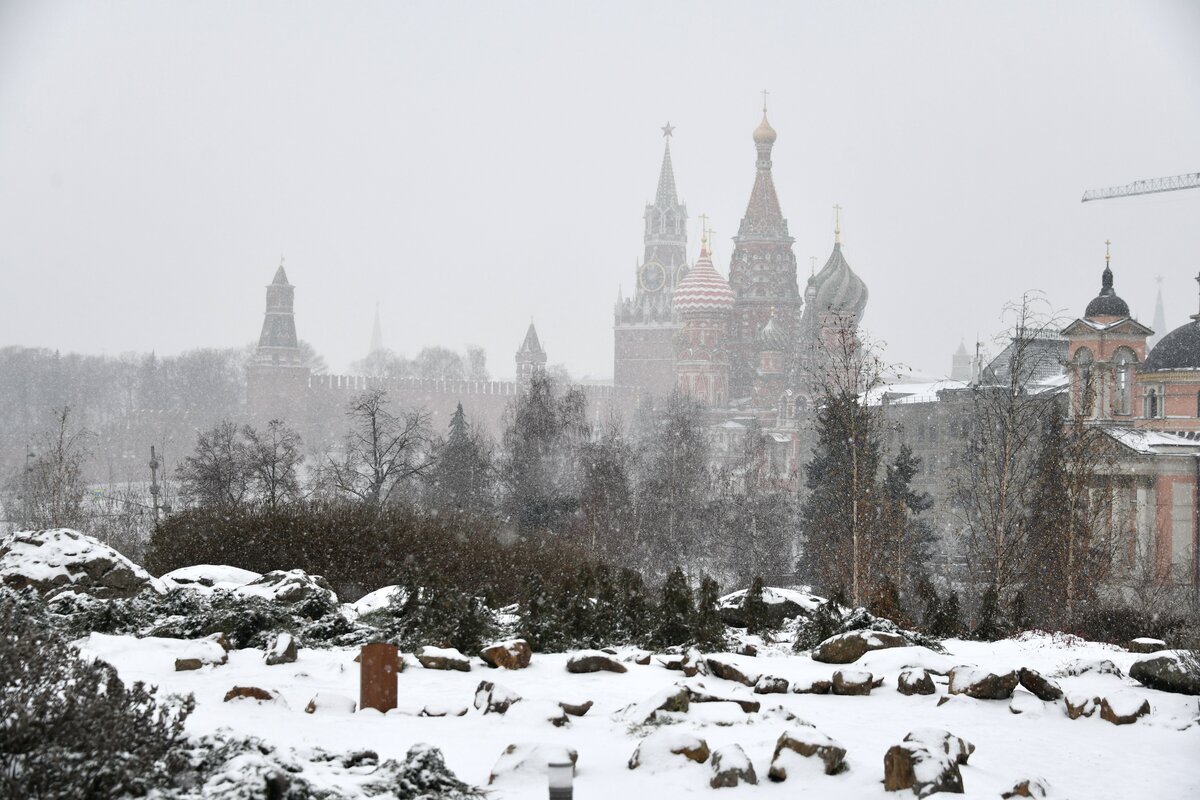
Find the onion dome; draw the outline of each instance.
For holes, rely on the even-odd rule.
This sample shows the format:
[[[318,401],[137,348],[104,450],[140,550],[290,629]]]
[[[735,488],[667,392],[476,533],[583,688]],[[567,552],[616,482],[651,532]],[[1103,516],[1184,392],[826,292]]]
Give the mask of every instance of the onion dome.
[[[789,347],[789,340],[786,332],[779,323],[774,309],[772,309],[771,317],[763,327],[756,335],[756,341],[762,351],[787,351]]]
[[[777,135],[775,131],[768,121],[765,109],[764,110],[762,121],[753,133],[753,138],[756,144],[772,144],[776,141]]]
[[[868,292],[865,283],[853,272],[842,253],[840,241],[835,241],[833,252],[820,272],[809,281],[815,285],[814,310],[817,314],[836,314],[861,318],[868,298]]]
[[[1089,303],[1085,311],[1085,318],[1110,317],[1130,317],[1130,311],[1126,302],[1115,294],[1113,286],[1113,273],[1107,263],[1102,276],[1102,287],[1098,296]]]
[[[1155,345],[1148,355],[1142,367],[1142,372],[1185,370],[1200,370],[1200,313],[1191,317],[1191,322],[1177,328],[1166,335]],[[1200,275],[1196,279],[1200,284]]]
[[[675,311],[682,314],[696,314],[708,312],[728,312],[734,307],[735,295],[725,278],[720,275],[713,265],[706,240],[702,244],[700,256],[696,263],[674,290],[673,301]]]

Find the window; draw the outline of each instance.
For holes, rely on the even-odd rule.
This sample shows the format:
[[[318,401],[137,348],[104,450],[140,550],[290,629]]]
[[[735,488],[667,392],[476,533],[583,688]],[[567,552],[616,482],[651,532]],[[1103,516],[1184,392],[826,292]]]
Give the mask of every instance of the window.
[[[1131,414],[1133,379],[1133,371],[1136,360],[1134,353],[1126,348],[1121,348],[1116,354],[1114,361],[1116,373],[1116,390],[1114,400],[1114,414],[1127,415]]]
[[[1093,368],[1093,357],[1091,351],[1085,347],[1081,347],[1076,353],[1074,359],[1076,370],[1076,397],[1078,414],[1087,417],[1093,414],[1095,395],[1095,374]]]
[[[1145,399],[1145,418],[1158,418],[1160,405],[1158,394],[1155,389],[1150,389],[1147,393]]]

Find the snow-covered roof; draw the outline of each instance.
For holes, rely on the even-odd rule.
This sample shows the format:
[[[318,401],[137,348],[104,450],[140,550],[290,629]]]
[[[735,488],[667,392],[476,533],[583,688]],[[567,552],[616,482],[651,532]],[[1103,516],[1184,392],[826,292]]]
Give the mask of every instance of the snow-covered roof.
[[[1118,442],[1136,452],[1149,455],[1160,454],[1200,454],[1200,442],[1176,434],[1151,430],[1108,427],[1105,431]]]
[[[911,403],[935,402],[939,401],[938,392],[949,389],[963,389],[969,387],[965,382],[948,379],[918,382],[897,382],[878,387],[867,393],[866,400],[868,405]]]

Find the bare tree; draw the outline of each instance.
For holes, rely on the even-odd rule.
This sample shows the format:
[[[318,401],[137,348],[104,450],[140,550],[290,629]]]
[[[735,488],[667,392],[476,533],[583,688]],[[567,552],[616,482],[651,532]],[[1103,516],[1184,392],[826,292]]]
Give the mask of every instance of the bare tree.
[[[1004,600],[1018,581],[1028,545],[1027,511],[1037,479],[1036,458],[1044,420],[1058,409],[1058,396],[1045,379],[1061,373],[1058,326],[1041,296],[1028,292],[1019,303],[1006,306],[1006,315],[1013,320],[1013,334],[1002,354],[971,388],[970,430],[963,467],[955,473],[953,488],[970,577],[979,590],[990,589],[998,601]]]
[[[187,503],[233,511],[245,508],[251,496],[247,449],[236,424],[228,419],[209,430],[198,433],[195,450],[178,465],[176,472],[180,485],[180,494]]]
[[[36,529],[56,527],[86,528],[88,513],[86,506],[87,487],[84,477],[84,468],[91,456],[92,433],[74,423],[70,407],[64,406],[54,410],[50,426],[37,437],[27,457],[25,469],[10,484],[16,502],[11,502],[13,518],[18,527]]]
[[[355,498],[376,507],[387,505],[398,487],[427,470],[433,464],[428,453],[429,434],[427,414],[419,410],[411,410],[395,416],[389,409],[390,403],[386,391],[376,388],[364,392],[352,401],[346,413],[351,423],[340,458],[329,457],[325,471],[328,482],[337,493]]]
[[[272,419],[262,433],[248,425],[243,428],[243,435],[246,441],[246,471],[256,500],[271,510],[300,498],[301,490],[298,470],[303,461],[303,456],[300,451],[301,438],[298,432],[288,427],[280,419]]]

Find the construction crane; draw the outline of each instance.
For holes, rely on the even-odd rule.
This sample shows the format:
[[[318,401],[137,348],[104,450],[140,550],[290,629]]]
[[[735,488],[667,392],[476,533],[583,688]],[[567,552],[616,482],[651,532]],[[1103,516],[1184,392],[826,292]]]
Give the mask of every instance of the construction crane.
[[[1089,190],[1084,193],[1081,202],[1085,202],[1138,195],[1172,191],[1193,188],[1200,188],[1200,172],[1155,179],[1140,180],[1120,186]]]

